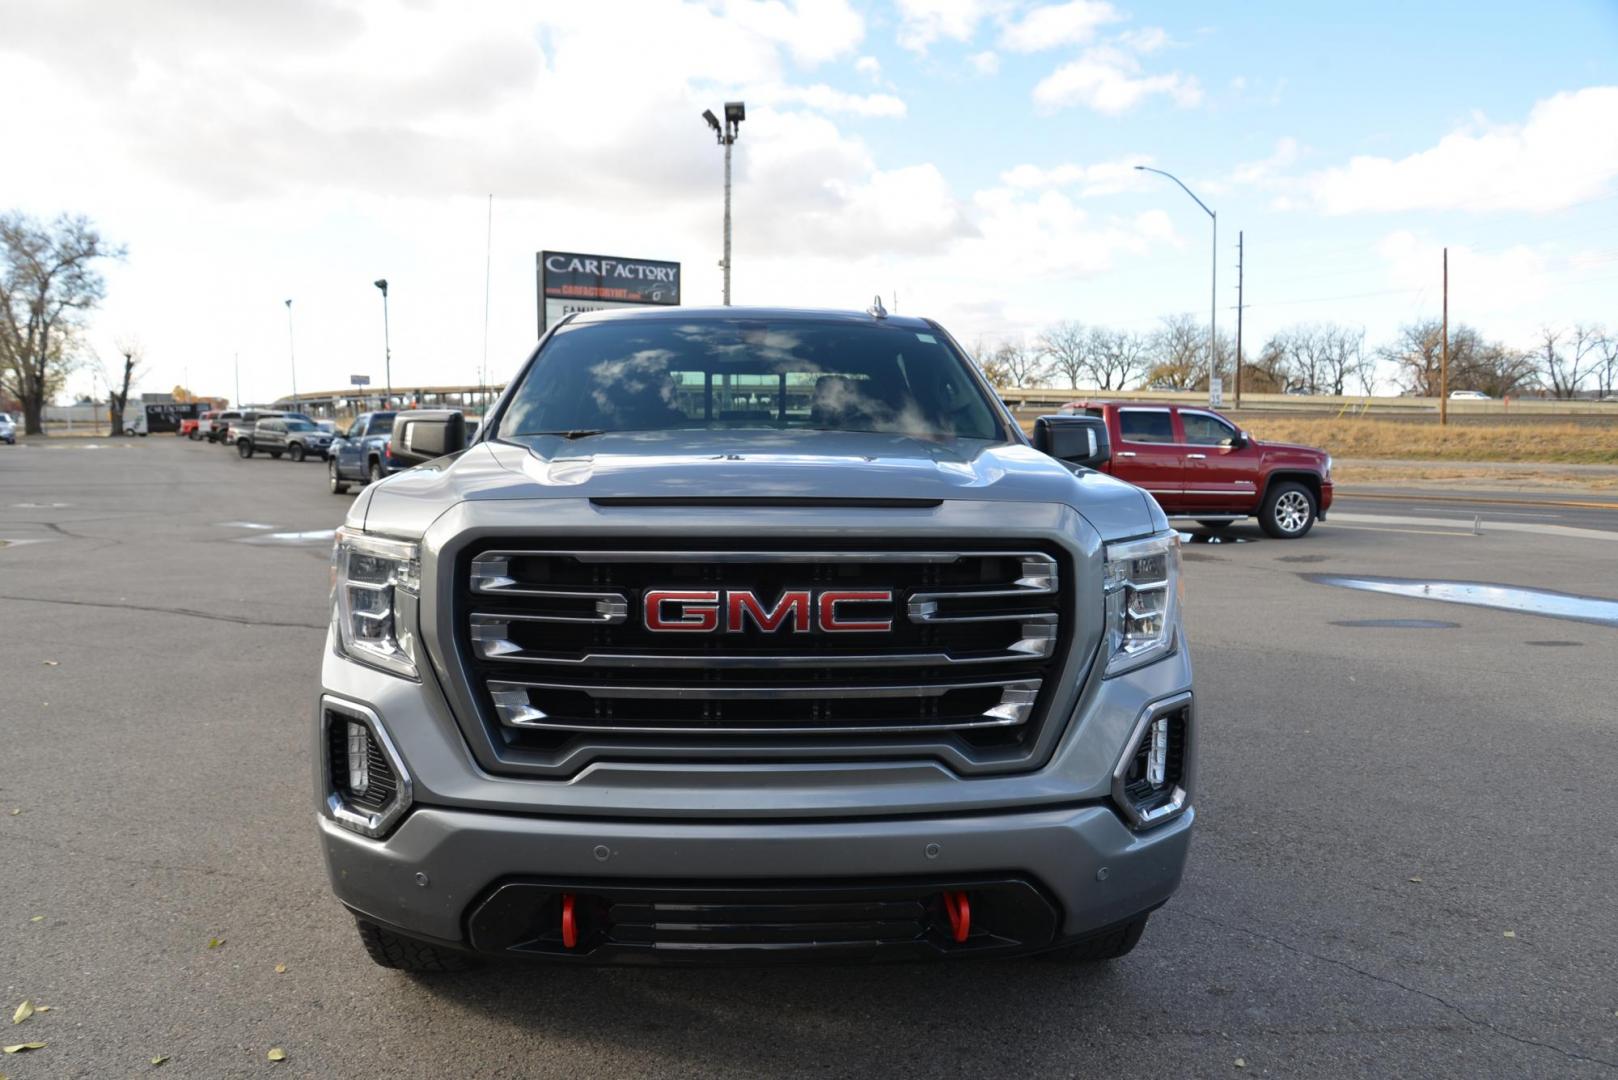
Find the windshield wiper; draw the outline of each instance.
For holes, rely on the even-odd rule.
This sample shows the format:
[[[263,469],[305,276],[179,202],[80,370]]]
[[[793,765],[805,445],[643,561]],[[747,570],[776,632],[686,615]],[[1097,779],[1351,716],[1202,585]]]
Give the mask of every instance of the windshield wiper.
[[[523,432],[520,437],[547,435],[560,437],[565,439],[572,440],[604,434],[606,429],[571,429],[567,430],[540,431]]]

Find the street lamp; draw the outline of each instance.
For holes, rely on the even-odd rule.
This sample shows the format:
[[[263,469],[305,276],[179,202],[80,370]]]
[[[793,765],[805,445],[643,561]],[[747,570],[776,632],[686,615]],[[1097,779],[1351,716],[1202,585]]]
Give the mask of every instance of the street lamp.
[[[292,400],[295,409],[297,395],[295,369],[295,357],[292,312],[292,298],[284,301],[287,310],[289,341],[289,364],[291,371],[292,393]]]
[[[716,134],[718,144],[725,148],[723,257],[720,264],[723,270],[723,304],[729,307],[731,303],[731,187],[732,147],[739,134],[739,124],[745,120],[745,104],[739,101],[725,103],[723,125],[711,110],[703,110],[702,117]]]
[[[388,281],[384,278],[376,280],[373,284],[381,291],[384,311],[385,371],[387,399],[391,403],[391,350],[389,334],[388,303]]]
[[[1213,229],[1212,240],[1213,246],[1210,318],[1209,399],[1209,406],[1218,405],[1215,393],[1215,388],[1218,370],[1216,320],[1217,296],[1217,214],[1204,203],[1181,181],[1171,173],[1142,165],[1134,165],[1136,170],[1154,173],[1172,180],[1210,216]]]

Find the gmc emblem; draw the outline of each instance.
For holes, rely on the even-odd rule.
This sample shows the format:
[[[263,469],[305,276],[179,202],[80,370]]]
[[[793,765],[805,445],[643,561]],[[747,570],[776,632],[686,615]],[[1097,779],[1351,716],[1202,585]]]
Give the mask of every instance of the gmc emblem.
[[[644,626],[652,632],[711,633],[722,629],[727,633],[743,633],[750,623],[762,632],[773,633],[790,624],[793,633],[828,632],[886,632],[892,629],[892,618],[878,618],[868,605],[893,603],[892,590],[785,590],[770,609],[765,607],[751,590],[687,590],[651,589],[644,596]]]

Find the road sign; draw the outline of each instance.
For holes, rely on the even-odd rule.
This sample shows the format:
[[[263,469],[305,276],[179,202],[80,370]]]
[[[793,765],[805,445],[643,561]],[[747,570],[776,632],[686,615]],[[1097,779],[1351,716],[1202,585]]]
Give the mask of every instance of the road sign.
[[[356,374],[351,376],[351,385],[355,387],[364,387],[370,385],[371,380],[368,375],[362,375]]]

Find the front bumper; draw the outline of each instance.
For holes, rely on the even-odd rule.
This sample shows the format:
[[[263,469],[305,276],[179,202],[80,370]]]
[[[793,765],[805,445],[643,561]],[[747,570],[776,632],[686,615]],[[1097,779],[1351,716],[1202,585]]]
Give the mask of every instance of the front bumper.
[[[656,894],[660,882],[672,890],[705,882],[708,895],[789,882],[806,889],[856,885],[880,891],[888,881],[894,893],[998,887],[1007,880],[1026,884],[1049,901],[1050,924],[993,952],[1035,952],[1102,931],[1165,903],[1180,881],[1190,841],[1193,811],[1145,833],[1132,832],[1108,805],[1088,805],[1021,813],[871,821],[717,823],[559,819],[420,806],[384,841],[370,841],[322,818],[323,847],[333,889],[345,905],[366,919],[438,944],[520,955],[536,953],[530,942],[501,947],[510,935],[472,930],[474,915],[487,921],[491,898],[514,883],[538,880],[586,894],[635,886]],[[582,949],[577,958],[597,961],[650,958],[652,951],[608,946]],[[946,946],[889,950],[905,956],[952,951]],[[674,953],[678,959],[717,958],[718,951]],[[536,887],[533,911],[542,911],[546,890]],[[961,954],[985,952],[981,941]],[[567,957],[566,951],[539,952],[554,958]]]

